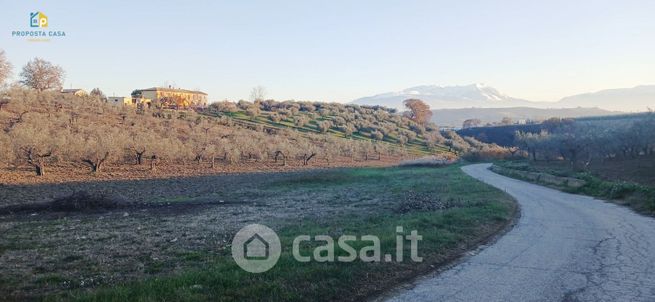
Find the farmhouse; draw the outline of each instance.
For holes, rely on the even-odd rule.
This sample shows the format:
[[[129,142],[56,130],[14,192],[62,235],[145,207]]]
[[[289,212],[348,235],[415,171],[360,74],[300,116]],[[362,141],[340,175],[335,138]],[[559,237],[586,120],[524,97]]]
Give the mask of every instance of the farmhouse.
[[[203,108],[207,106],[207,94],[200,91],[173,88],[154,87],[152,88],[143,89],[135,91],[143,98],[155,101],[165,108],[173,108],[177,109],[190,108]]]
[[[112,105],[121,105],[133,107],[150,107],[151,105],[151,100],[146,98],[132,97],[117,97],[113,96],[107,98],[107,102]]]
[[[62,89],[61,92],[63,94],[67,94],[77,96],[87,96],[88,94],[85,90],[81,89]]]

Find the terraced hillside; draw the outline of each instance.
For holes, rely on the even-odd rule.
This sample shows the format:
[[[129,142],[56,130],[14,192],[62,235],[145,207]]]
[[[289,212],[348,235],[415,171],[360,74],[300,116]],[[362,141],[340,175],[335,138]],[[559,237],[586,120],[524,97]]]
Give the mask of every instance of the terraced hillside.
[[[442,152],[447,152],[448,148],[444,144],[446,139],[440,134],[437,124],[431,123],[423,126],[400,114],[396,110],[378,106],[363,106],[348,104],[309,102],[296,102],[292,101],[278,102],[272,100],[252,102],[240,101],[239,103],[223,102],[212,104],[209,109],[203,112],[207,115],[222,118],[225,123],[230,123],[253,129],[258,129],[271,132],[276,132],[282,129],[292,129],[302,133],[321,134],[327,134],[339,138],[379,142],[402,147],[418,155],[427,155]]]

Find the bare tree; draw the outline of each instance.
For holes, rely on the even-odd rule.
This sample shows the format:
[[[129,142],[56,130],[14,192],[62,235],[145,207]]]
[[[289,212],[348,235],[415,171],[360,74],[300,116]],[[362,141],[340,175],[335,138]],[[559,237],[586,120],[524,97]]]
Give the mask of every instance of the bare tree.
[[[105,100],[107,99],[105,95],[100,88],[95,88],[91,90],[90,95],[96,97],[100,100]]]
[[[310,160],[316,156],[318,152],[318,148],[315,145],[308,142],[306,142],[296,147],[300,158],[301,158],[303,165],[303,166],[307,166],[309,164]]]
[[[7,60],[4,50],[0,50],[0,86],[2,86],[7,79],[11,76],[13,67],[11,63]]]
[[[261,86],[257,86],[251,89],[250,97],[251,101],[263,101],[266,96],[266,92],[267,94],[265,87]]]
[[[54,65],[50,62],[39,58],[35,58],[24,66],[20,75],[22,79],[20,82],[26,86],[35,89],[40,92],[45,90],[54,89],[61,89],[63,85],[64,71],[60,66]]]

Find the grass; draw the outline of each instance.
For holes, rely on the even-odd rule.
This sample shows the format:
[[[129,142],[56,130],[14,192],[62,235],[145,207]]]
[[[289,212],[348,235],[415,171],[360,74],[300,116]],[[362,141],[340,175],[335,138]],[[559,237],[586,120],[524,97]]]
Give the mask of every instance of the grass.
[[[374,283],[388,283],[386,278],[395,274],[398,269],[413,270],[404,264],[368,263],[359,262],[347,263],[300,263],[295,261],[289,251],[284,251],[277,265],[271,270],[263,274],[250,274],[240,269],[226,256],[214,259],[207,269],[184,272],[179,275],[161,278],[156,278],[113,288],[102,289],[91,294],[72,295],[73,300],[86,301],[123,301],[127,300],[154,301],[168,300],[173,301],[258,301],[262,300],[281,301],[316,301],[351,300],[348,294],[354,294],[361,298],[368,292],[376,291],[382,289]],[[437,260],[439,253],[452,248],[479,232],[479,222],[501,222],[508,219],[508,207],[495,204],[469,209],[457,209],[444,214],[420,214],[408,215],[399,219],[392,217],[383,217],[366,221],[361,224],[345,224],[339,228],[346,234],[381,234],[382,254],[393,252],[395,241],[394,224],[402,225],[407,229],[422,230],[424,238],[421,242],[421,249],[429,252],[421,256]],[[280,232],[282,245],[288,247],[296,234],[333,234],[338,231],[333,227],[310,223],[306,223],[294,228],[286,229]],[[301,254],[312,255],[311,247],[303,247]],[[344,255],[343,251],[337,250],[335,256]],[[362,246],[352,245],[357,251]],[[410,255],[408,249],[404,255]]]
[[[528,180],[510,171],[514,170],[544,173],[562,177],[567,177],[576,178],[585,181],[585,184],[579,188],[550,186],[570,193],[587,195],[612,201],[618,204],[627,206],[643,214],[655,216],[655,187],[632,181],[636,177],[631,174],[623,174],[627,171],[621,168],[620,162],[605,165],[602,169],[592,169],[589,171],[575,171],[569,165],[556,162],[546,163],[535,163],[525,160],[498,162],[495,164],[507,169],[506,176]],[[610,168],[615,165],[614,169]]]
[[[253,274],[241,270],[232,259],[228,249],[221,252],[188,251],[177,253],[180,261],[202,261],[202,266],[166,275],[158,275],[116,285],[88,290],[75,290],[44,297],[51,301],[70,300],[79,301],[307,301],[360,300],[380,292],[398,283],[430,270],[499,231],[512,219],[515,209],[513,199],[502,192],[468,177],[456,166],[442,168],[386,168],[340,169],[313,174],[299,174],[295,177],[266,183],[260,190],[273,195],[288,195],[319,194],[324,202],[350,203],[357,199],[376,202],[366,216],[346,214],[312,219],[299,218],[276,229],[282,244],[282,254],[276,266],[265,273]],[[379,262],[321,263],[313,261],[306,263],[296,262],[291,253],[292,240],[299,235],[328,235],[336,239],[341,235],[375,235],[380,238],[381,258],[386,254],[395,254],[396,242],[396,226],[403,226],[406,234],[415,229],[424,238],[419,243],[419,255],[425,259],[422,263],[414,263],[409,260],[409,244],[405,244],[405,262]],[[398,212],[396,206],[413,198],[415,194],[420,194],[432,202],[448,201],[449,207],[443,210]],[[146,272],[155,274],[160,270],[162,263],[149,262]],[[301,245],[301,255],[311,255],[316,244]],[[345,194],[359,196],[354,199],[339,200]],[[357,250],[367,244],[358,242],[351,245]],[[335,256],[344,255],[344,251],[336,247]],[[44,282],[61,281],[54,277]]]

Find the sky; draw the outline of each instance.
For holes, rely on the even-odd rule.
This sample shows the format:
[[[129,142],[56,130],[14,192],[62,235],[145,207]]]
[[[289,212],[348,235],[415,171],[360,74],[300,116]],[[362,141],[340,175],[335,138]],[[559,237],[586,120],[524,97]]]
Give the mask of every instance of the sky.
[[[206,91],[211,101],[248,99],[251,88],[260,85],[266,88],[268,98],[279,100],[302,100],[347,102],[357,98],[419,85],[460,85],[484,83],[510,96],[535,101],[553,101],[574,94],[655,83],[655,1],[588,1],[584,0],[568,1],[410,1],[339,1],[136,1],[0,0],[0,46],[14,66],[14,80],[18,79],[20,68],[32,58],[40,57],[63,67],[66,72],[65,88],[101,88],[107,95],[126,96],[134,89],[165,85]],[[31,42],[27,37],[12,37],[12,31],[65,31],[66,37],[53,37],[47,42]],[[29,23],[30,12],[41,11],[49,17],[49,28],[30,28]]]

